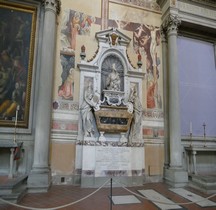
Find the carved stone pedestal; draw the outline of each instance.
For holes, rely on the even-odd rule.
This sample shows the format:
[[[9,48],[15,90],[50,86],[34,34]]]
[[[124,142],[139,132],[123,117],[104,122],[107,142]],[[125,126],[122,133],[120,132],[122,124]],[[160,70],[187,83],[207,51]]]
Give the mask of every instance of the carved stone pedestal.
[[[77,150],[82,151],[82,162],[80,163],[81,171],[81,187],[98,187],[111,178],[115,178],[120,182],[124,183],[128,186],[142,185],[144,181],[144,173],[145,169],[144,162],[144,145],[138,145],[128,146],[123,143],[115,142],[95,142],[95,144],[91,143],[84,145],[77,145]]]

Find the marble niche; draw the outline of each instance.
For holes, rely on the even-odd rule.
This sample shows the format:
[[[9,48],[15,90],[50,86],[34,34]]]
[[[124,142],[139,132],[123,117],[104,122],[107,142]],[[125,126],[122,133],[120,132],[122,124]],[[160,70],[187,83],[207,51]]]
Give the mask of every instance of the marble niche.
[[[145,171],[144,156],[145,149],[142,135],[142,115],[143,111],[142,104],[142,82],[144,75],[140,64],[137,69],[133,67],[128,59],[127,48],[131,39],[116,29],[112,28],[104,31],[97,32],[95,36],[98,42],[98,48],[93,58],[87,61],[85,59],[85,46],[82,46],[80,55],[82,60],[78,65],[80,72],[80,97],[79,101],[80,107],[78,139],[76,145],[76,168],[77,178],[83,187],[98,187],[104,182],[112,177],[118,177],[118,180],[122,180],[124,184],[130,186],[143,184],[144,174]]]

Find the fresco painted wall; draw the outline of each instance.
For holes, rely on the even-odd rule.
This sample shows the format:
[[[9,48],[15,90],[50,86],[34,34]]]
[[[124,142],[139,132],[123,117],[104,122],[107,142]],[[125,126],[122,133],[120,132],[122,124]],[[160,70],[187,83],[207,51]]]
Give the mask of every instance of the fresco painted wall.
[[[204,128],[203,124],[205,124],[206,136],[209,137],[216,137],[216,123],[215,119],[216,113],[216,70],[214,48],[213,44],[207,42],[201,41],[196,40],[183,37],[178,37],[178,45],[179,53],[178,51],[179,61],[180,92],[181,108],[181,131],[182,135],[189,135],[191,127],[193,136],[199,136],[199,137],[204,135]]]
[[[132,39],[131,44],[128,50],[128,56],[133,66],[137,66],[137,57],[139,54],[143,65],[143,69],[146,73],[146,84],[147,88],[145,100],[143,103],[144,107],[151,109],[157,108],[162,109],[162,71],[160,67],[161,61],[160,30],[159,32],[160,20],[160,11],[150,11],[141,7],[131,7],[131,4],[122,4],[110,1],[106,9],[98,7],[99,14],[95,8],[91,11],[92,6],[87,7],[87,11],[84,11],[83,5],[87,4],[81,1],[80,4],[72,3],[70,7],[67,3],[63,8],[61,16],[59,20],[61,24],[59,26],[59,37],[60,41],[58,45],[60,52],[57,56],[57,64],[56,81],[54,97],[58,99],[74,100],[77,101],[77,94],[79,87],[78,73],[76,73],[76,65],[80,60],[80,53],[82,45],[86,46],[87,60],[91,59],[94,55],[97,48],[97,44],[94,37],[96,32],[100,31],[103,26],[102,19],[103,13],[107,13],[107,26],[108,28],[112,27],[120,29],[121,31]],[[157,70],[153,73],[153,65],[157,65]]]

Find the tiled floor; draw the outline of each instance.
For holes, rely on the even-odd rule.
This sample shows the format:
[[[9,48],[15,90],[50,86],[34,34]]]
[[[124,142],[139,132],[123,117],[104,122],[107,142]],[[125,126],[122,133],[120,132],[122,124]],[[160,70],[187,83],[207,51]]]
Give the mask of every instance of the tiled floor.
[[[97,189],[87,188],[81,188],[77,186],[66,186],[63,185],[59,186],[52,186],[47,193],[28,194],[17,204],[25,206],[34,207],[28,209],[45,208],[56,209],[53,207],[56,207],[71,203],[81,199],[86,196],[95,191]],[[136,196],[142,203],[113,205],[111,206],[109,197],[110,195],[110,187],[106,187],[101,189],[91,196],[80,202],[73,205],[67,207],[59,208],[57,209],[72,210],[160,210],[157,206],[150,201]],[[187,205],[178,203],[186,203],[190,201],[180,196],[169,190],[169,186],[163,183],[148,183],[138,187],[134,187],[126,188],[140,195],[138,190],[143,190],[152,189],[158,192],[162,195],[181,206],[181,209],[196,210],[215,210],[216,206],[212,207],[201,207],[196,204],[191,204]],[[115,187],[112,190],[112,195],[115,196],[130,195],[130,193],[124,189]],[[5,204],[0,204],[0,210],[19,210],[25,208],[20,208],[13,206]],[[207,197],[210,196],[200,192],[187,187],[186,189],[203,197]],[[209,200],[216,202],[216,196]]]

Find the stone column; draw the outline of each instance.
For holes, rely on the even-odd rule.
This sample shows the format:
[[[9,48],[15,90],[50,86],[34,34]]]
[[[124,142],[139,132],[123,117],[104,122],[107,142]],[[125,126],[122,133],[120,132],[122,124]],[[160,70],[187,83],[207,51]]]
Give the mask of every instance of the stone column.
[[[50,145],[49,141],[50,139],[51,121],[52,105],[53,75],[55,56],[56,30],[56,16],[60,10],[60,0],[43,0],[44,10],[43,35],[42,41],[41,58],[40,56],[41,62],[39,76],[39,81],[38,95],[36,105],[36,116],[35,137],[34,154],[33,167],[28,179],[28,187],[30,192],[40,192],[47,191],[51,183],[49,163],[49,149]]]
[[[179,94],[179,76],[178,67],[177,44],[177,30],[178,26],[180,23],[180,21],[177,16],[170,15],[167,21],[167,27],[168,49],[168,60],[169,74],[168,78],[169,90],[169,122],[170,128],[169,126],[170,146],[170,166],[175,168],[182,167],[182,152],[180,148],[181,148],[181,136],[180,117]]]
[[[167,42],[166,31],[162,26],[161,29],[161,33],[162,51],[163,69],[163,100],[164,122],[164,151],[165,155],[164,160],[164,168],[168,168],[169,166],[170,161],[169,158],[169,131],[169,117],[168,113],[169,109],[168,104],[168,85],[167,81],[168,79],[168,75],[167,56]]]
[[[179,20],[177,15],[170,14],[164,22],[164,27],[167,33],[168,49],[168,73],[166,82],[168,83],[168,98],[169,104],[168,102],[169,113],[168,111],[169,119],[169,130],[168,134],[169,138],[169,152],[170,156],[169,158],[170,164],[169,168],[165,170],[165,180],[172,185],[176,187],[184,186],[188,181],[188,176],[187,172],[183,170],[182,165],[182,153],[181,138],[180,115],[179,92],[179,79],[178,75],[179,75],[178,69],[177,42],[177,29],[180,24],[180,20]]]

